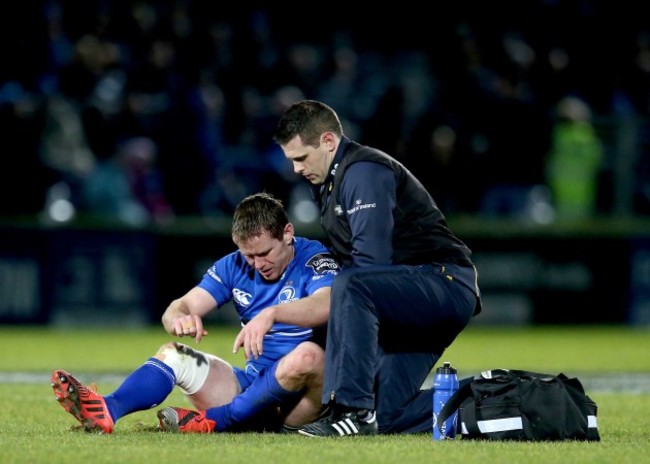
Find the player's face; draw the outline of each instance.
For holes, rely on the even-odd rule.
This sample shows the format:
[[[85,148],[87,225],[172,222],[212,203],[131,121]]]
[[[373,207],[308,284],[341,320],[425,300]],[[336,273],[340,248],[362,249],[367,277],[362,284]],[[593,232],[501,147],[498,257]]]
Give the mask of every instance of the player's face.
[[[321,135],[319,147],[315,147],[304,144],[299,134],[281,147],[285,155],[293,164],[294,172],[303,176],[312,184],[322,184],[327,176],[330,165],[336,152],[337,143],[333,133],[327,132]]]
[[[240,252],[244,257],[249,265],[255,269],[265,281],[274,281],[280,278],[288,266],[294,255],[293,242],[293,226],[287,223],[281,240],[276,239],[267,231],[244,242],[237,243]]]

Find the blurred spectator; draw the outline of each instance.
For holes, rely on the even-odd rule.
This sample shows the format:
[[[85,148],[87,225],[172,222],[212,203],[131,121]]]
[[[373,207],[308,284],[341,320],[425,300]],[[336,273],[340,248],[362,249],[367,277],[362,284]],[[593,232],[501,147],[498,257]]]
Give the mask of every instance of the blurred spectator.
[[[291,163],[288,163],[278,144],[272,141],[272,134],[276,127],[278,119],[288,107],[294,103],[306,97],[300,87],[288,85],[278,88],[270,97],[268,103],[268,114],[260,121],[258,127],[260,143],[258,157],[259,165],[264,167],[260,175],[259,183],[261,189],[270,192],[290,207],[289,198],[296,185],[302,183],[293,171]]]
[[[557,104],[557,120],[553,130],[552,147],[548,155],[546,168],[548,185],[551,189],[557,220],[578,220],[590,217],[596,212],[596,203],[599,173],[602,166],[603,146],[592,124],[590,107],[581,99],[573,96],[567,96]]]
[[[19,82],[11,81],[0,86],[0,130],[2,134],[2,145],[0,161],[0,216],[31,215],[39,213],[45,205],[47,189],[58,181],[58,173],[43,164],[40,155],[40,139],[44,126],[45,114],[43,97],[36,92],[26,88]]]
[[[615,186],[613,207],[616,212],[626,215],[633,211],[644,216],[650,214],[650,29],[644,29],[636,32],[634,46],[621,69],[621,80],[613,102],[616,115],[621,122],[618,127],[616,155],[612,160]]]
[[[530,213],[528,207],[531,193],[544,182],[543,168],[544,156],[548,150],[550,126],[546,108],[537,98],[531,87],[529,71],[531,64],[536,58],[534,51],[520,35],[506,29],[487,55],[484,47],[476,47],[475,39],[470,32],[465,38],[469,77],[466,82],[475,99],[471,101],[472,108],[465,108],[461,116],[470,120],[477,137],[476,151],[481,155],[478,166],[483,192],[479,208],[480,214],[490,217],[526,218]],[[470,116],[467,111],[474,113]]]
[[[340,108],[339,117],[350,121],[357,121],[361,119],[360,113],[367,103],[363,101],[365,90],[361,85],[363,81],[362,71],[358,54],[352,46],[347,44],[335,46],[332,55],[331,69],[328,70],[328,75],[323,78],[317,98],[336,108]]]
[[[79,112],[72,102],[60,95],[54,95],[48,98],[45,113],[45,124],[40,138],[41,144],[41,159],[44,165],[57,172],[61,180],[69,185],[73,192],[77,192],[79,188],[94,167],[96,161],[94,153],[89,148]]]
[[[261,86],[265,94],[269,94],[278,88],[290,86],[299,88],[309,98],[316,98],[319,87],[323,79],[324,73],[323,65],[324,57],[321,47],[311,43],[301,42],[288,45],[285,50],[285,54],[281,56],[277,66],[274,67],[274,71],[268,76],[269,82],[256,84]]]
[[[70,190],[70,199],[75,200],[75,180],[83,177],[95,162],[112,159],[120,140],[146,136],[157,146],[156,163],[166,199],[176,215],[227,214],[242,194],[267,188],[284,199],[303,196],[283,171],[258,161],[270,148],[268,135],[279,103],[298,93],[336,107],[351,138],[378,146],[403,158],[437,196],[451,213],[481,213],[498,217],[518,215],[546,182],[544,158],[549,151],[551,132],[550,116],[563,95],[581,95],[594,114],[594,122],[608,126],[600,132],[611,156],[602,166],[604,179],[613,181],[614,212],[634,210],[638,215],[650,211],[649,37],[647,21],[632,8],[590,0],[579,2],[538,1],[508,4],[508,14],[498,14],[488,23],[483,19],[495,11],[492,4],[445,3],[434,17],[419,17],[409,11],[389,11],[372,22],[360,22],[347,13],[329,27],[294,28],[298,13],[255,5],[226,10],[212,2],[135,0],[90,2],[50,0],[12,5],[1,19],[0,113],[5,156],[11,167],[0,166],[3,179],[22,177],[36,179],[1,208],[4,214],[37,214],[54,192]],[[399,37],[385,33],[396,21],[408,21],[409,28]],[[457,174],[463,177],[464,189],[446,188]],[[6,184],[1,192],[14,192]]]
[[[402,89],[399,85],[395,84],[389,87],[377,103],[376,109],[373,115],[366,121],[362,127],[362,144],[373,146],[387,153],[391,153],[399,161],[404,162],[404,150],[403,146],[404,122],[406,118],[405,101],[405,97]]]
[[[189,94],[189,104],[193,126],[198,149],[206,169],[205,175],[193,175],[194,180],[199,184],[200,191],[198,195],[198,210],[201,215],[212,217],[228,217],[234,213],[234,209],[241,199],[248,194],[249,190],[245,184],[235,173],[233,154],[233,150],[229,149],[225,134],[226,108],[226,98],[224,92],[215,82],[209,70],[204,70],[199,83]]]
[[[461,155],[459,151],[459,135],[454,127],[440,116],[427,115],[423,117],[415,129],[406,150],[407,157],[405,163],[409,170],[418,178],[440,207],[449,213],[459,212],[460,205],[457,201],[462,184]]]
[[[161,175],[156,163],[157,147],[151,139],[144,137],[136,137],[127,140],[121,145],[113,158],[100,162],[87,179],[83,192],[85,211],[93,215],[120,221],[133,226],[143,226],[152,222],[165,222],[173,218],[173,212],[165,196]]]
[[[58,126],[58,133],[63,136],[62,130],[67,126],[67,143],[72,143],[73,126],[77,125],[76,119],[80,118],[81,132],[75,135],[77,148],[83,142],[95,159],[104,159],[112,155],[118,135],[113,123],[114,117],[121,109],[123,103],[125,79],[124,66],[124,58],[121,50],[116,43],[93,34],[84,34],[74,43],[74,54],[70,61],[59,67],[56,74],[58,92],[50,97],[51,110],[59,110],[51,116],[58,116],[51,121],[57,124],[49,126],[56,131],[50,134],[44,134],[48,139],[56,135]],[[78,148],[76,156],[58,154],[59,158],[80,158],[80,153]]]

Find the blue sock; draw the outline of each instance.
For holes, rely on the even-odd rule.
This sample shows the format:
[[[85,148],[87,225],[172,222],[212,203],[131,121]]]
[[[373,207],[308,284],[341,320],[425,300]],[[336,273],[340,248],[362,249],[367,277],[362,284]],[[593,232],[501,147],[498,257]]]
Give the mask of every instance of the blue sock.
[[[174,388],[175,384],[175,376],[172,369],[160,360],[151,357],[143,365],[131,373],[115,391],[104,397],[109,412],[114,422],[126,415],[133,412],[152,408],[164,401]]]
[[[275,377],[278,361],[270,369],[263,372],[256,378],[246,390],[233,398],[232,402],[222,406],[211,408],[206,411],[206,417],[216,421],[215,431],[223,431],[227,430],[235,424],[240,423],[273,406],[278,406],[287,401],[302,395],[304,389],[299,391],[290,391],[285,389],[280,385]]]

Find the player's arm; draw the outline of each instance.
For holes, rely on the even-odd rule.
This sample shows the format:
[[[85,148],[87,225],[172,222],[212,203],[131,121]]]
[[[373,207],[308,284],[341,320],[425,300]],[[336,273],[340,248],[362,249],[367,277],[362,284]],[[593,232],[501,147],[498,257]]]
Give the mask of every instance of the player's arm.
[[[162,317],[162,323],[166,331],[173,336],[191,336],[195,338],[198,343],[201,340],[202,336],[207,335],[207,331],[203,328],[202,318],[207,314],[219,306],[213,296],[205,290],[199,287],[194,287],[183,296],[172,301],[165,311]]]
[[[270,321],[269,330],[274,323],[286,323],[304,327],[308,327],[312,328],[323,324],[327,322],[329,316],[330,298],[330,287],[322,287],[317,290],[311,295],[283,304],[270,306],[261,311],[254,319],[262,316]]]
[[[286,323],[304,327],[315,327],[326,323],[329,315],[330,299],[330,287],[320,287],[310,295],[284,304],[270,306],[262,310],[245,325],[234,340],[233,347],[233,354],[243,345],[246,357],[249,360],[251,356],[258,357],[263,351],[263,341],[265,334],[269,332],[275,323]]]

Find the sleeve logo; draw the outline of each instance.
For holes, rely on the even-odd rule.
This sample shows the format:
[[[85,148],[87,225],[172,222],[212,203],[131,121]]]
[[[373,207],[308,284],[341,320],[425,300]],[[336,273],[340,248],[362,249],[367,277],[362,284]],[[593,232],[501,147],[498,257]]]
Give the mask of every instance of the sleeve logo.
[[[330,273],[331,274],[336,274],[340,271],[340,267],[336,260],[330,254],[326,254],[320,253],[310,258],[306,265],[307,267],[311,267],[315,274],[322,275]]]
[[[377,207],[377,203],[363,203],[361,199],[357,199],[355,202],[355,205],[351,208],[347,210],[347,215],[351,215],[361,210],[372,208],[376,208]]]

